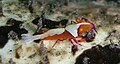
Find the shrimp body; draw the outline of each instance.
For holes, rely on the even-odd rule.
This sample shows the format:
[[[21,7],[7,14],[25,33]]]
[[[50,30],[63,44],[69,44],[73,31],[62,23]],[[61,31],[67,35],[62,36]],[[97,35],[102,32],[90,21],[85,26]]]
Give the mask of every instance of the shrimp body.
[[[68,33],[70,32],[66,31],[61,34],[58,34],[51,36],[46,37],[40,40],[54,40],[61,39],[59,40],[66,39],[75,38],[70,34]]]
[[[72,39],[77,37],[81,35],[79,34],[83,34],[82,33],[90,31],[92,29],[92,25],[89,23],[81,23],[77,24],[66,26],[66,28],[59,28],[55,30],[53,30],[50,32],[50,31],[46,32],[47,35],[48,33],[48,36],[43,38],[39,38],[42,40],[51,40],[64,39]],[[51,32],[53,33],[55,33],[51,35],[50,36]],[[59,32],[60,34],[58,34]],[[57,32],[57,33],[56,34],[56,32]],[[60,32],[61,32],[62,33],[60,33]],[[44,33],[44,34],[45,34],[45,33]]]
[[[78,23],[70,25],[69,25],[64,28],[58,28],[49,30],[46,32],[42,34],[32,36],[31,38],[25,38],[27,37],[23,38],[28,42],[28,41],[31,42],[35,40],[39,40],[37,39],[44,40],[58,40],[69,39],[73,39],[77,44],[77,42],[76,38],[80,38],[82,39],[78,41],[80,42],[84,42],[85,40],[86,39],[82,37],[82,34],[88,32],[93,29],[95,28],[94,24],[92,23],[88,20],[84,18],[82,19],[86,21],[86,24],[85,22],[83,23],[82,24],[80,19],[77,19],[76,22]]]

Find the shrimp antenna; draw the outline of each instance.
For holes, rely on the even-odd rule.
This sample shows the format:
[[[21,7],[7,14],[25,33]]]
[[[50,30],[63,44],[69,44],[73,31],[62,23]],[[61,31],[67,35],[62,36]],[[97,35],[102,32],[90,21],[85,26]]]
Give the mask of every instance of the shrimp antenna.
[[[94,24],[92,23],[91,22],[92,26],[92,29],[97,33],[98,33]]]

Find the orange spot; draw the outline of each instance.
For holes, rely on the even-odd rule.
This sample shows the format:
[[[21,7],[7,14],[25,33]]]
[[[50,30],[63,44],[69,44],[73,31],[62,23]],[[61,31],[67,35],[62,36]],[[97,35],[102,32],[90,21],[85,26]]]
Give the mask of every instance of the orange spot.
[[[79,23],[83,21],[78,18],[76,18],[76,22]]]
[[[80,27],[80,31],[83,31],[82,27],[81,29]]]

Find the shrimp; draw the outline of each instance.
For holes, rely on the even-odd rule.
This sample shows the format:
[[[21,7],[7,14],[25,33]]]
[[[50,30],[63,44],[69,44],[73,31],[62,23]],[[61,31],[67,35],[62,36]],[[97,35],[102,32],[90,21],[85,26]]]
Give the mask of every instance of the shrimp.
[[[64,28],[57,28],[49,30],[46,32],[42,34],[32,36],[26,35],[28,34],[23,34],[22,37],[23,41],[29,43],[35,40],[39,40],[37,39],[44,40],[57,40],[55,44],[54,43],[53,48],[54,46],[57,42],[59,40],[69,39],[73,45],[74,46],[73,42],[77,43],[78,45],[80,41],[81,42],[85,42],[86,41],[86,37],[85,39],[82,34],[88,32],[92,30],[96,30],[94,31],[97,32],[95,27],[93,23],[91,23],[88,19],[84,18],[81,19],[77,18],[76,19],[76,24],[72,24],[67,26]],[[84,20],[86,22],[81,22]],[[80,40],[77,40],[78,39]]]

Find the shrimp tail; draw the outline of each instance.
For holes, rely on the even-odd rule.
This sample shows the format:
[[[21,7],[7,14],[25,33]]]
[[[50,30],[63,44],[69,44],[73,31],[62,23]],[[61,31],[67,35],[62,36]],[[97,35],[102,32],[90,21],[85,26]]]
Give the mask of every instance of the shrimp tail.
[[[30,44],[31,43],[35,40],[39,39],[41,36],[42,35],[38,35],[32,36],[28,34],[23,34],[21,35],[22,37],[22,42],[26,44]]]
[[[31,36],[27,34],[23,34],[21,35],[22,37],[22,43],[28,44],[34,41],[32,37],[33,36]]]

